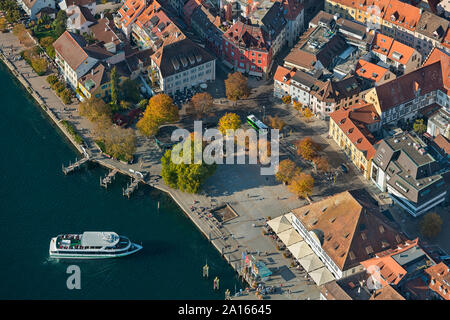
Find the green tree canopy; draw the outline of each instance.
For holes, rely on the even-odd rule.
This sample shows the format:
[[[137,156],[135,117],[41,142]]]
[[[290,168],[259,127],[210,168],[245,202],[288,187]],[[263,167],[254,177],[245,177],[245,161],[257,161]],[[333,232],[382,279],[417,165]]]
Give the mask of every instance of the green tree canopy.
[[[114,66],[111,71],[110,79],[111,87],[111,99],[112,103],[117,104],[118,104],[118,95],[117,91],[118,81],[117,70],[115,66]]]
[[[205,180],[215,172],[216,168],[216,164],[209,165],[204,163],[193,163],[193,160],[190,164],[182,163],[176,164],[171,160],[172,154],[172,150],[167,150],[163,157],[161,159],[162,166],[161,175],[165,183],[169,186],[180,190],[184,192],[193,193],[197,193]],[[193,140],[187,139],[182,143],[186,143],[190,144],[191,159],[193,159],[194,150],[196,145]],[[180,156],[183,156],[182,151]]]
[[[425,125],[423,119],[418,119],[414,122],[413,127],[413,129],[416,133],[421,134],[425,133],[427,129],[426,123]]]
[[[120,93],[118,98],[121,100],[131,101],[133,103],[138,103],[141,99],[140,92],[140,88],[139,84],[135,81],[130,79],[127,79],[121,84],[120,89]]]
[[[437,236],[441,231],[442,224],[443,222],[441,218],[437,213],[433,212],[428,214],[424,216],[420,224],[420,230],[423,236],[427,237],[428,238],[433,238]]]

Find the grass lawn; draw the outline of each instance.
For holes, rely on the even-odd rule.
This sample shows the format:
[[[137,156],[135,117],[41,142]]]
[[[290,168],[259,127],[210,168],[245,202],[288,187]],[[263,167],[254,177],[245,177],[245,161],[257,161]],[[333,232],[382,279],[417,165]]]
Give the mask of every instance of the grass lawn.
[[[54,38],[56,41],[57,37],[55,31],[53,28],[47,29],[43,28],[39,28],[39,30],[40,31],[36,32],[33,31],[34,38],[35,37],[39,40],[42,38],[47,37],[49,36]]]

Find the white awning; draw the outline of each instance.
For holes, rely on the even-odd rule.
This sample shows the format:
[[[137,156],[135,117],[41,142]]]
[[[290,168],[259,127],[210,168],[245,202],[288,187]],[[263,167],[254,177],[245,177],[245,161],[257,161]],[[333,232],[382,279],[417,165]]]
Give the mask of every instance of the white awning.
[[[303,239],[294,228],[291,228],[287,230],[278,234],[278,236],[280,239],[287,247],[299,242],[303,240]]]
[[[332,274],[326,267],[322,267],[322,268],[315,270],[309,273],[309,274],[318,286],[325,284],[334,280],[335,280],[334,276]]]
[[[268,224],[276,234],[278,234],[291,228],[292,228],[292,225],[284,215],[282,215],[267,222]]]
[[[295,215],[291,212],[288,213],[284,215],[287,219],[289,222],[290,223],[292,224],[292,217]]]
[[[318,269],[325,266],[324,265],[323,262],[318,258],[316,254],[313,253],[313,254],[308,255],[298,260],[305,270],[308,272]]]
[[[299,259],[311,254],[313,254],[313,251],[305,241],[301,241],[289,246],[288,245],[288,250],[292,253],[293,257],[298,260]]]

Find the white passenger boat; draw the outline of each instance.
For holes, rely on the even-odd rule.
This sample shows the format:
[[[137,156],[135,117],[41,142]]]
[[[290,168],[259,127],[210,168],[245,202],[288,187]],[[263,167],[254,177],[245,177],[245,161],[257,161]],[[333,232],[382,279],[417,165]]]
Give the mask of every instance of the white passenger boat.
[[[142,249],[142,246],[131,242],[127,237],[121,236],[114,232],[85,232],[82,234],[67,234],[59,235],[51,239],[50,244],[49,253],[51,258],[65,259],[92,259],[113,258],[126,256],[134,253]]]

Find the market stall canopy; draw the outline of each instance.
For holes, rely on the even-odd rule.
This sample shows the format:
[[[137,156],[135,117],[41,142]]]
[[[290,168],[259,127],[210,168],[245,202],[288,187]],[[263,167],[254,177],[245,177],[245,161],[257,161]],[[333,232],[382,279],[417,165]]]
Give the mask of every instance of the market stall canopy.
[[[292,254],[295,259],[299,259],[311,254],[313,254],[313,251],[305,241],[301,241],[289,246],[288,245],[288,249]]]
[[[309,274],[318,286],[325,284],[334,280],[335,280],[334,276],[331,273],[326,267],[322,267],[322,268],[315,270],[309,273]]]
[[[313,254],[308,255],[298,260],[305,270],[308,272],[324,267],[324,265],[320,259],[313,253]]]
[[[268,224],[276,234],[280,233],[289,229],[292,228],[292,225],[284,215],[282,215],[267,222]]]
[[[294,228],[291,228],[287,230],[278,234],[278,236],[281,240],[287,247],[294,244],[299,242],[303,240],[303,239]]]
[[[284,215],[286,217],[290,224],[292,224],[292,219],[294,218],[291,218],[295,215],[291,212],[288,213]]]

